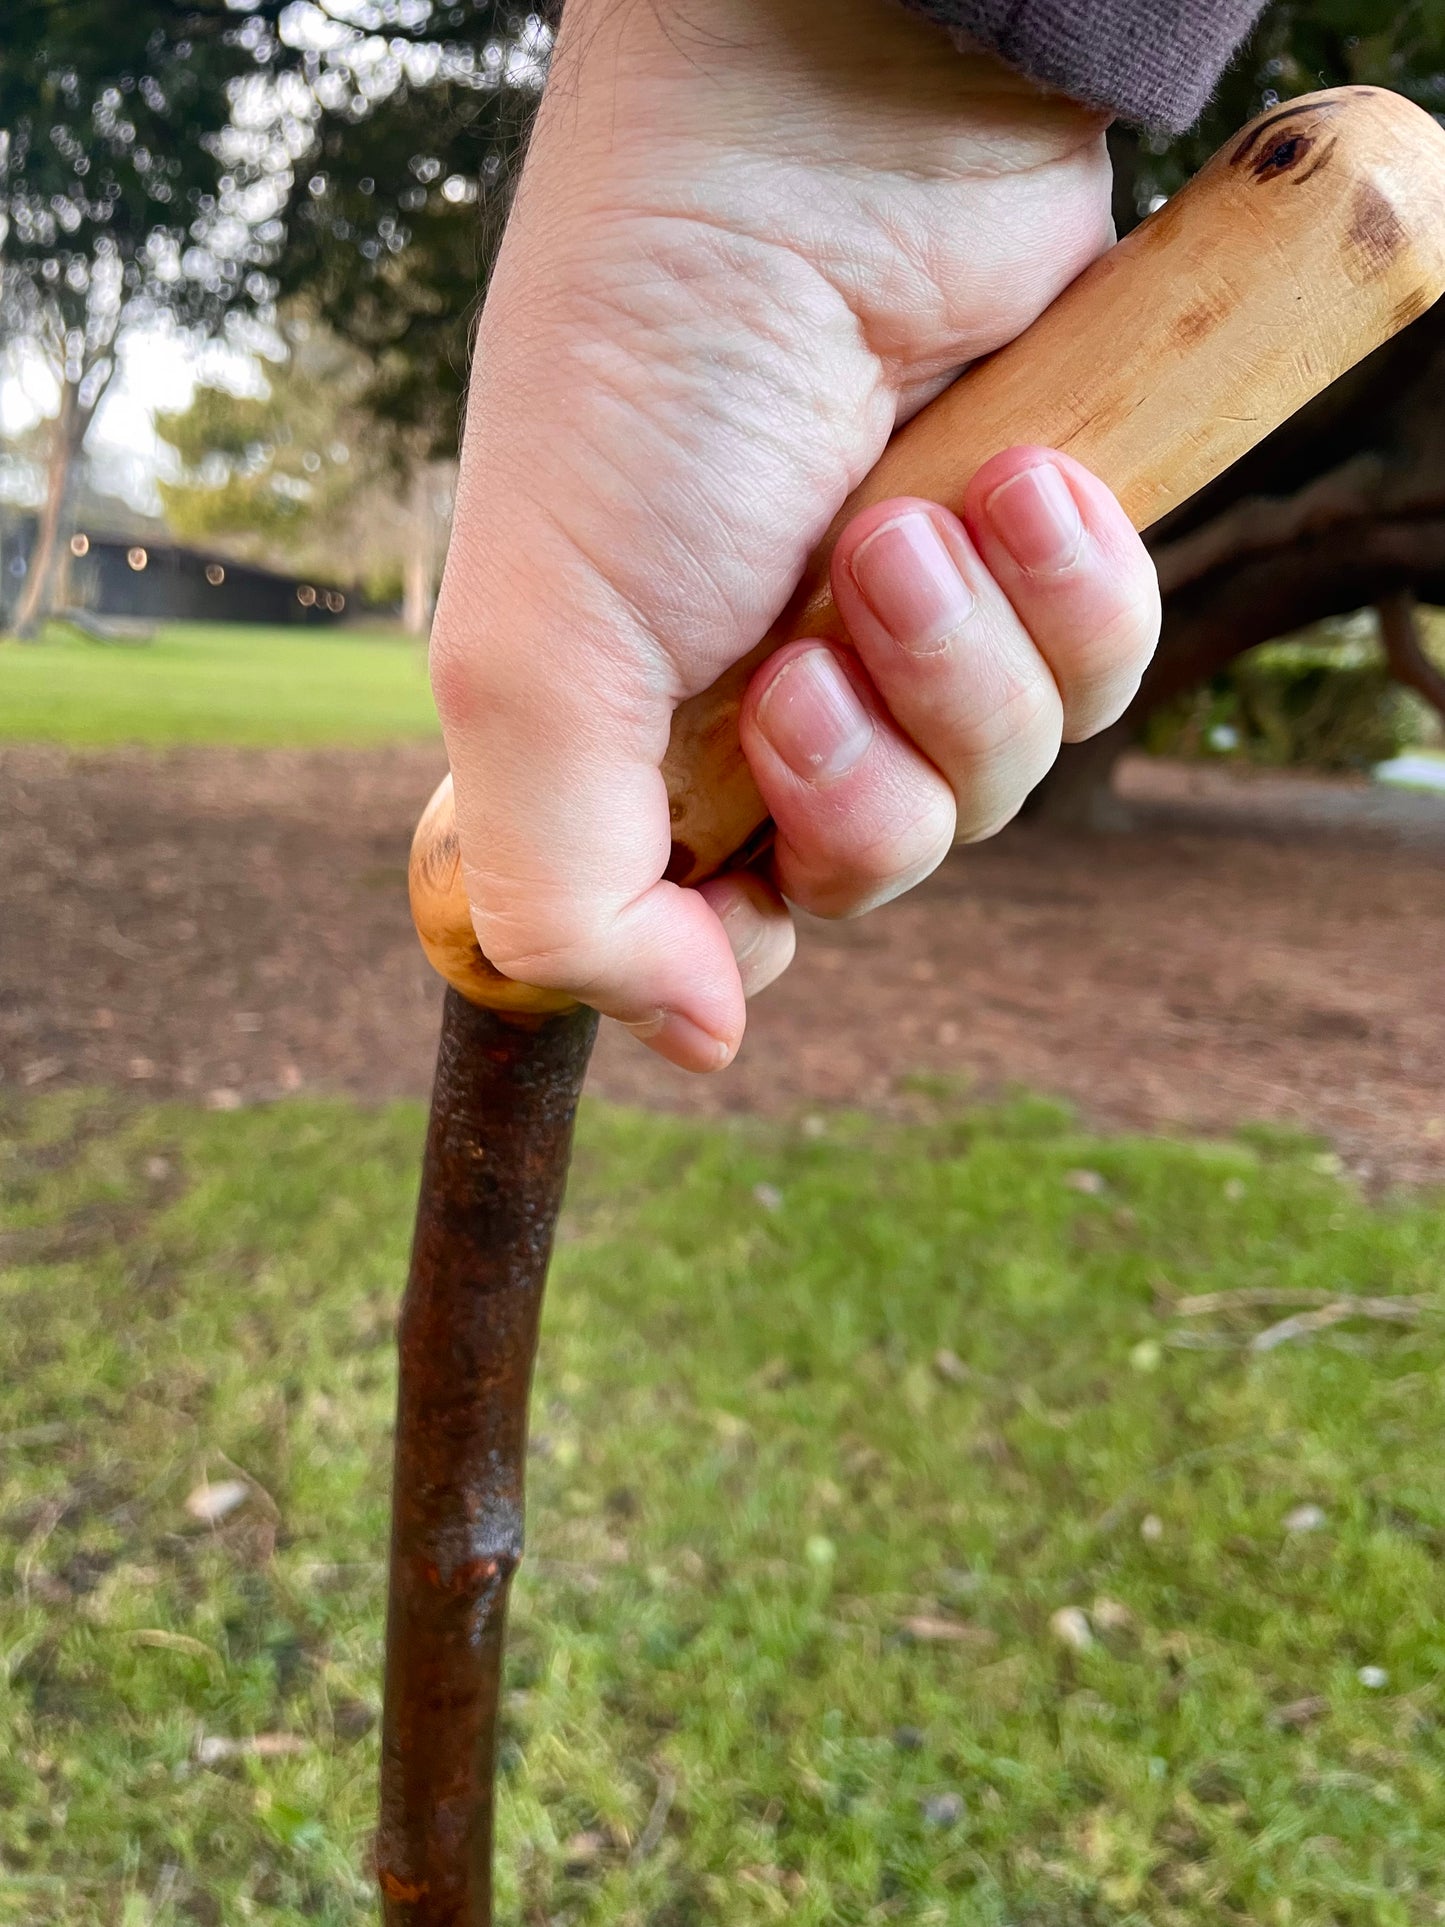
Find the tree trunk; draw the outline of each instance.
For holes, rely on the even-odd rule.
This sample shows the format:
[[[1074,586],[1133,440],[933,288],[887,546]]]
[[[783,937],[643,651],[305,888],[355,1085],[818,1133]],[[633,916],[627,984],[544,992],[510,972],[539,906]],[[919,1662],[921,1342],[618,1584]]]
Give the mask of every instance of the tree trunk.
[[[67,380],[62,383],[60,408],[55,421],[47,472],[45,500],[41,508],[24,584],[15,611],[14,631],[21,640],[33,639],[52,610],[70,535],[75,497],[80,475],[82,446],[94,412],[94,402],[82,405],[80,384]]]
[[[1029,821],[1098,832],[1118,831],[1132,827],[1128,806],[1112,791],[1112,775],[1120,756],[1134,744],[1137,731],[1135,721],[1125,718],[1085,742],[1064,745],[1050,775],[1031,795],[1025,808]]]
[[[1381,641],[1392,676],[1399,684],[1412,689],[1432,706],[1440,717],[1445,720],[1445,674],[1426,653],[1417,618],[1417,600],[1412,591],[1402,591],[1382,598],[1377,607]]]
[[[428,633],[432,606],[430,571],[427,557],[413,548],[409,549],[404,562],[402,619],[404,628],[409,635],[423,638]]]
[[[409,537],[403,568],[403,626],[408,634],[419,637],[427,636],[432,613],[437,542],[431,503],[433,477],[423,463],[413,471],[409,487]]]

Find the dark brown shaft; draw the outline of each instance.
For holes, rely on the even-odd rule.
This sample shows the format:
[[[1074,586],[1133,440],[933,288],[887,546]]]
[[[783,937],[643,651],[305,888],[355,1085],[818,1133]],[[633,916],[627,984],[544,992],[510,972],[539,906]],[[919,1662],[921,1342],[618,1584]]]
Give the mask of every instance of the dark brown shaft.
[[[474,1005],[447,990],[408,1286],[402,1309],[377,1869],[387,1927],[491,1927],[495,1751],[506,1607],[511,1577],[521,1557],[528,1398],[546,1273],[564,1187],[575,1112],[598,1020],[586,1007],[547,1017],[509,1017]]]

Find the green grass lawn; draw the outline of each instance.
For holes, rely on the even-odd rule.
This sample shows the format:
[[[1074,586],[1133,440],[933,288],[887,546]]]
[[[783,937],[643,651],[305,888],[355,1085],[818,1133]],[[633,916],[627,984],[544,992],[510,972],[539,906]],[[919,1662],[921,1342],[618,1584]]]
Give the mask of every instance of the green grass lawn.
[[[437,725],[426,676],[425,651],[415,639],[384,632],[208,624],[164,624],[145,645],[99,644],[56,624],[38,644],[0,642],[0,740],[45,741],[81,747],[221,743],[249,746],[349,744],[434,734]]]
[[[1419,1199],[1367,1205],[1311,1146],[1259,1135],[1221,1146],[1087,1138],[1041,1103],[971,1115],[940,1100],[935,1121],[904,1129],[833,1117],[786,1127],[587,1111],[549,1307],[535,1413],[529,1560],[517,1585],[503,1756],[501,1921],[581,1927],[751,1927],[751,1923],[1255,1923],[1392,1927],[1445,1919],[1441,1398],[1445,1367],[1445,1204]],[[421,1115],[308,1102],[223,1116],[64,1098],[11,1104],[0,1145],[5,1281],[0,1343],[0,1922],[137,1927],[367,1921],[394,1311],[405,1262]],[[219,1525],[197,1523],[186,1497],[220,1480],[246,1481],[250,1498]],[[1348,1322],[1278,1327],[1345,1292],[1384,1301]]]

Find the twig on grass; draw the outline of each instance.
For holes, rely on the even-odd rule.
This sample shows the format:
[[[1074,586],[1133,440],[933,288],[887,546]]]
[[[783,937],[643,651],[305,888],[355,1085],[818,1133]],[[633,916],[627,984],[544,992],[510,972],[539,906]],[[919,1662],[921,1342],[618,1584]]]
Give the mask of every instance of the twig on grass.
[[[655,1850],[660,1841],[677,1792],[677,1778],[663,1767],[658,1774],[658,1789],[653,1805],[643,1829],[629,1855],[629,1865],[635,1865],[648,1858]]]
[[[1267,1352],[1295,1339],[1305,1337],[1356,1318],[1408,1325],[1418,1325],[1424,1308],[1420,1301],[1397,1298],[1368,1298],[1350,1296],[1339,1298],[1314,1310],[1295,1314],[1276,1323],[1257,1333],[1250,1342],[1250,1350],[1257,1353]]]
[[[1195,1350],[1231,1348],[1237,1344],[1255,1353],[1268,1353],[1279,1346],[1356,1318],[1412,1326],[1439,1308],[1424,1295],[1375,1296],[1303,1287],[1255,1287],[1199,1294],[1179,1299],[1171,1308],[1174,1316],[1185,1319],[1263,1309],[1297,1307],[1244,1342],[1225,1333],[1175,1329],[1167,1335],[1166,1342],[1174,1348]]]
[[[1430,1302],[1422,1296],[1363,1297],[1325,1288],[1324,1287],[1256,1287],[1199,1294],[1178,1299],[1171,1307],[1173,1315],[1187,1317],[1204,1316],[1244,1309],[1303,1308],[1331,1306],[1344,1301],[1372,1306],[1383,1305],[1406,1307],[1418,1314],[1430,1309]]]

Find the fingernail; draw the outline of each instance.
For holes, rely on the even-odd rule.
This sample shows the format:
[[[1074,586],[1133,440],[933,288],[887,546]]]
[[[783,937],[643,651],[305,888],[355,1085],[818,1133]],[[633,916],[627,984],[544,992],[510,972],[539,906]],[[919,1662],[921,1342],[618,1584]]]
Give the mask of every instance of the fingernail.
[[[669,1015],[665,1010],[659,1009],[645,1017],[634,1020],[619,1019],[623,1027],[640,1040],[648,1042],[660,1033]]]
[[[858,545],[850,564],[852,576],[871,611],[902,650],[911,654],[939,653],[973,610],[975,600],[931,517],[916,510],[882,526]]]
[[[686,1058],[688,1066],[709,1069],[723,1068],[731,1056],[731,1047],[679,1013],[660,1009],[641,1019],[630,1021],[623,1020],[625,1028],[640,1040],[659,1047],[673,1062]]]
[[[873,724],[845,673],[828,648],[820,643],[793,656],[768,684],[755,713],[758,726],[778,755],[798,777],[815,784],[836,780],[857,766],[873,738]]]
[[[740,969],[764,943],[767,930],[752,905],[739,894],[729,894],[711,904],[727,936],[734,960]]]
[[[985,511],[994,530],[1018,566],[1031,575],[1059,574],[1068,569],[1077,559],[1084,542],[1084,528],[1075,500],[1062,474],[1053,464],[1045,463],[1024,469],[994,489],[986,500]]]

